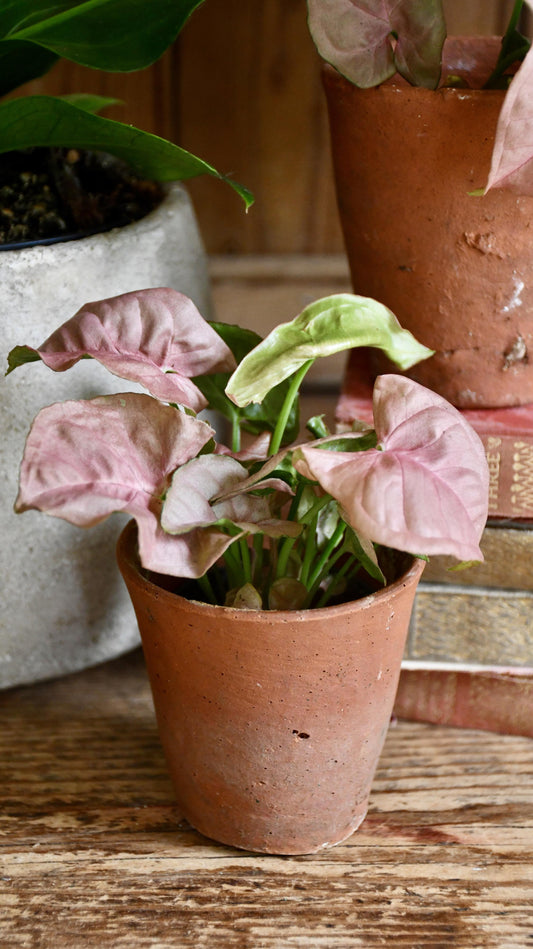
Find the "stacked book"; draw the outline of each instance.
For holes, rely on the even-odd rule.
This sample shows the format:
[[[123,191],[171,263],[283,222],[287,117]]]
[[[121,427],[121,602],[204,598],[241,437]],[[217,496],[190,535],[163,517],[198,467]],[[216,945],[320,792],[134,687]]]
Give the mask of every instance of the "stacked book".
[[[462,571],[449,569],[455,565],[451,558],[435,557],[427,564],[415,601],[395,709],[398,717],[533,737],[533,405],[512,408],[463,411],[484,442],[490,473],[489,517],[481,544],[485,562]],[[355,355],[350,360],[336,414],[340,425],[350,424],[354,419],[372,419],[371,383],[364,379]]]

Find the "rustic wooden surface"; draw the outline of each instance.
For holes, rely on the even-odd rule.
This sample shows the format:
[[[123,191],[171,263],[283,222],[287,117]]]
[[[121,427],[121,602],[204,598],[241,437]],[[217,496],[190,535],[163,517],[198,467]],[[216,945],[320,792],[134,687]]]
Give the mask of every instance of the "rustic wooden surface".
[[[181,821],[164,766],[140,652],[101,667],[56,681],[1,693],[0,872],[0,946],[46,949],[188,949],[231,949],[342,949],[379,946],[464,949],[525,947],[533,944],[533,747],[532,740],[402,722],[391,727],[374,786],[369,815],[360,830],[343,845],[313,857],[259,857],[210,842]]]

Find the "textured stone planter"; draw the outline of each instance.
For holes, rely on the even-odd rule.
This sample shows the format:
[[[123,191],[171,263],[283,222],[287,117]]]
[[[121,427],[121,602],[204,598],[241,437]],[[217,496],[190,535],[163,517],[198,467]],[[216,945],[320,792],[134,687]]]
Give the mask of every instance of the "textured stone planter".
[[[389,306],[422,343],[437,351],[435,356],[410,370],[409,375],[463,409],[533,403],[533,199],[497,189],[482,198],[469,193],[486,186],[495,131],[505,92],[480,89],[498,55],[498,39],[447,40],[444,72],[464,76],[473,88],[442,88],[435,91],[412,87],[397,78],[373,89],[359,90],[328,66],[324,70],[339,209],[355,292],[373,296]],[[392,368],[380,358],[369,354],[375,373]]]
[[[0,572],[0,688],[70,672],[117,655],[139,643],[135,619],[115,565],[114,550],[119,524],[116,519],[85,532],[59,520],[31,512],[17,517],[12,510],[17,491],[18,470],[25,438],[33,418],[42,405],[67,398],[80,398],[130,388],[126,382],[112,379],[99,365],[83,363],[67,374],[53,374],[41,364],[21,368],[2,382],[0,434]],[[0,252],[0,284],[2,288],[2,360],[5,367],[7,353],[18,343],[39,344],[64,320],[70,317],[83,303],[130,290],[168,285],[192,297],[204,315],[209,315],[210,299],[205,255],[188,195],[181,185],[174,185],[158,209],[134,224],[81,240]]]
[[[312,853],[340,842],[356,830],[365,817],[372,780],[386,735],[397,686],[411,609],[423,562],[406,557],[400,577],[378,593],[353,602],[322,609],[302,611],[247,611],[209,605],[186,599],[143,577],[136,552],[136,526],[131,522],[122,534],[117,548],[118,562],[135,607],[148,668],[161,739],[181,812],[196,829],[215,840],[249,850],[279,854]]]

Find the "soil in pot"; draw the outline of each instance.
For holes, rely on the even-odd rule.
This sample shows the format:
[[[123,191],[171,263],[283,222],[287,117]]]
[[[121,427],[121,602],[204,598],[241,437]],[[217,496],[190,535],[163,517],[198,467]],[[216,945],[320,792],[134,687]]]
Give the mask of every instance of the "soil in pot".
[[[111,155],[74,149],[46,148],[36,148],[18,152],[10,152],[0,155],[0,246],[33,242],[71,239],[129,224],[147,215],[161,202],[164,193],[160,184],[140,178],[122,161]]]

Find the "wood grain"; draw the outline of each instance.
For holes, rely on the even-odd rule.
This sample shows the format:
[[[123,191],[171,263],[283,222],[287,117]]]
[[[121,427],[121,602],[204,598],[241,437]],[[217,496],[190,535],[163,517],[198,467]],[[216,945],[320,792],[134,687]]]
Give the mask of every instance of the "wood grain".
[[[267,857],[241,852],[207,841],[180,820],[163,764],[141,655],[136,653],[110,664],[56,681],[3,693],[0,697],[1,780],[0,785],[0,946],[46,949],[158,949],[223,947],[229,949],[349,949],[388,945],[421,949],[453,946],[459,949],[527,947],[533,938],[533,781],[533,745],[531,740],[401,722],[391,728],[375,781],[369,814],[361,829],[343,845],[313,857]]]

